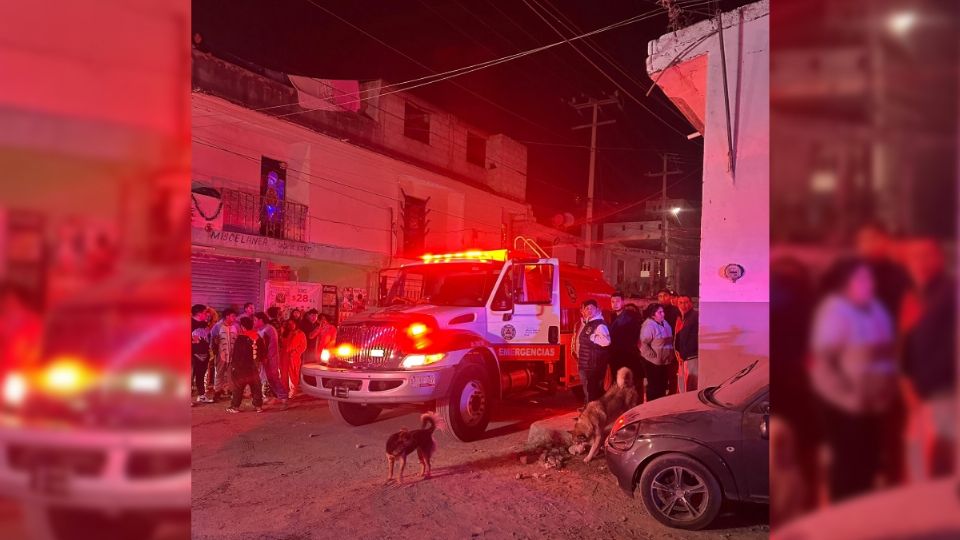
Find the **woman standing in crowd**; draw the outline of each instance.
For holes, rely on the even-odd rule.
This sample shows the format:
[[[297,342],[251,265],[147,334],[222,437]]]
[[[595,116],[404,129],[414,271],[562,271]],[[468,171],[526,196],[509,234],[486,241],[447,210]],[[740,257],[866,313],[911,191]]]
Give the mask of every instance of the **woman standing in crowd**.
[[[666,392],[672,364],[675,360],[672,338],[672,329],[669,323],[665,321],[665,310],[663,305],[659,303],[652,303],[644,310],[644,321],[641,328],[639,343],[640,352],[644,362],[644,371],[647,379],[646,396],[646,401],[650,401],[664,396]]]
[[[837,502],[872,489],[885,461],[883,455],[890,450],[884,443],[884,427],[892,412],[898,395],[898,369],[895,355],[893,320],[876,295],[874,275],[865,259],[853,258],[839,262],[826,277],[827,294],[818,307],[813,322],[811,346],[812,359],[811,374],[812,389],[819,405],[824,439],[831,452],[828,479],[831,502]]]

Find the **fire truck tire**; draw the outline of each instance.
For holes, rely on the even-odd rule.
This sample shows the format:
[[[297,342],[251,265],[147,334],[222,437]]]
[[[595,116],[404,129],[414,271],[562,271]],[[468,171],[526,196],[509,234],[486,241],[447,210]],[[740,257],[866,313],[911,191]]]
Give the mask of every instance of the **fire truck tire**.
[[[491,408],[493,401],[488,382],[489,378],[483,367],[476,365],[467,365],[456,374],[452,382],[449,395],[437,400],[437,411],[455,438],[463,442],[475,441],[482,436],[490,420]]]
[[[360,426],[368,424],[374,421],[380,414],[382,408],[371,405],[367,405],[329,400],[328,405],[332,416],[341,423],[354,426]]]
[[[569,388],[573,394],[578,400],[583,401],[585,398],[585,391],[583,385],[579,385]]]
[[[106,540],[138,540],[152,537],[160,521],[144,516],[134,516],[112,517],[93,511],[58,509],[50,509],[49,514],[49,520],[55,540],[68,540],[89,538],[92,531],[97,531],[96,535]]]

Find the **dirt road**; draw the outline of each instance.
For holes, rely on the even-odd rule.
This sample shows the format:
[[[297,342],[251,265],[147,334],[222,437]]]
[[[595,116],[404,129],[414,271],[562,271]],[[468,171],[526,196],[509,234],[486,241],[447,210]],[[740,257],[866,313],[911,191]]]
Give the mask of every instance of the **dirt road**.
[[[410,408],[387,411],[372,425],[356,428],[335,424],[324,401],[308,399],[296,400],[290,410],[253,413],[248,402],[242,414],[228,415],[220,403],[193,408],[193,483],[192,538],[204,540],[224,539],[425,538],[575,538],[766,539],[769,530],[764,521],[765,508],[741,507],[722,517],[711,531],[691,532],[667,529],[645,514],[638,502],[622,494],[601,458],[587,465],[574,458],[561,471],[543,469],[539,464],[522,465],[518,459],[531,421],[574,409],[576,404],[568,394],[549,399],[538,397],[514,401],[494,418],[486,439],[465,445],[444,434],[438,434],[439,451],[435,459],[432,479],[420,481],[415,457],[407,465],[408,482],[401,487],[382,485],[387,473],[383,447],[389,434],[403,427],[417,427],[419,411]]]

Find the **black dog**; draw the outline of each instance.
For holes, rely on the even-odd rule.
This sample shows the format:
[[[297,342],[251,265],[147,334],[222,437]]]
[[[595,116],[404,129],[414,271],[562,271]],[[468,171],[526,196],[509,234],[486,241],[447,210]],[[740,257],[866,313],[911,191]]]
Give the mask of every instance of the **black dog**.
[[[416,449],[421,466],[420,476],[430,478],[431,465],[430,461],[437,447],[433,434],[438,424],[438,419],[434,412],[427,412],[421,416],[422,428],[412,431],[405,429],[391,435],[386,442],[386,456],[388,461],[389,473],[387,483],[393,480],[395,460],[400,459],[401,466],[397,482],[402,483],[404,469],[407,456]]]

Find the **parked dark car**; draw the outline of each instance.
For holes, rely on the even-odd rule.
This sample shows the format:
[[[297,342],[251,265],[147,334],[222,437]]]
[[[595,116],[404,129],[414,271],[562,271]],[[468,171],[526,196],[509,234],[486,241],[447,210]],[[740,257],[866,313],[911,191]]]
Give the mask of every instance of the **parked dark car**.
[[[767,503],[769,499],[769,362],[758,360],[744,368],[718,386],[662,398],[633,408],[617,420],[606,443],[605,453],[609,468],[617,478],[622,489],[632,497],[637,490],[647,511],[660,522],[672,527],[695,530],[705,527],[715,519],[724,500]]]

